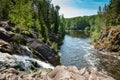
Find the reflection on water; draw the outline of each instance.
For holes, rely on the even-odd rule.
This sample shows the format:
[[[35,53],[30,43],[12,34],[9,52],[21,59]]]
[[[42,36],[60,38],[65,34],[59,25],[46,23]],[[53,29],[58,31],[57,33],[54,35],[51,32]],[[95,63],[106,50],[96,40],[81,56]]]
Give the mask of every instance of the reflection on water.
[[[66,31],[67,35],[70,35],[71,37],[82,38],[88,38],[90,35],[90,33],[88,32],[75,30],[68,30]]]
[[[103,54],[98,53],[96,50],[94,50],[93,46],[89,45],[88,42],[90,42],[92,39],[88,37],[90,35],[86,33],[81,31],[68,31],[66,35],[65,36],[63,43],[63,44],[60,49],[61,57],[61,64],[64,65],[68,66],[73,65],[77,66],[78,67],[85,67],[89,69],[92,69],[108,73],[109,75],[113,77],[117,80],[120,80],[120,60],[112,56],[110,56]]]

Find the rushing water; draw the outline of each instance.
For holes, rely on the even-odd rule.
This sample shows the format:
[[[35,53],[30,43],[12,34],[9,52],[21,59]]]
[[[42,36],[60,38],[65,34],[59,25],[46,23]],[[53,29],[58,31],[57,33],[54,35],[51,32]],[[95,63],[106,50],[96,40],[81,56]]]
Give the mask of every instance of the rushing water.
[[[67,65],[65,66],[74,65],[78,67],[86,67],[90,66],[90,65],[86,59],[86,57],[88,54],[93,52],[92,48],[94,47],[88,44],[88,41],[89,43],[92,39],[88,37],[88,35],[83,32],[79,31],[70,31],[69,33],[68,31],[68,35],[67,33],[64,39],[63,44],[61,47],[60,51],[62,55],[61,57],[61,61],[62,65]]]
[[[95,50],[94,51],[94,47],[87,42],[90,42],[92,39],[88,37],[90,35],[86,33],[81,31],[69,31],[65,36],[63,43],[63,44],[60,49],[61,57],[61,64],[67,66],[74,65],[78,67],[85,67],[89,69],[92,69],[104,72],[117,79],[118,80],[120,80],[120,60],[112,56],[107,55],[103,54],[101,54]]]
[[[22,47],[24,51],[21,52],[25,55],[11,55],[7,53],[4,53],[0,52],[0,68],[3,68],[14,67],[14,68],[26,71],[31,70],[29,69],[35,70],[43,68],[47,68],[54,69],[54,67],[53,66],[49,64],[39,60],[32,57],[31,52],[28,48],[27,46],[22,46],[21,44],[21,49]],[[28,55],[30,56],[27,56]]]

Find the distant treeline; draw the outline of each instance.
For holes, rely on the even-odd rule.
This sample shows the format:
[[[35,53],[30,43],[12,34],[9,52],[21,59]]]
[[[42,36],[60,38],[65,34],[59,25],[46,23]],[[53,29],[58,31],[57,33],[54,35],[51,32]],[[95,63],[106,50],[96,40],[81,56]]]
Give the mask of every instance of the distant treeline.
[[[98,35],[99,31],[100,33],[101,28],[109,28],[111,26],[115,26],[120,25],[120,0],[110,0],[110,3],[109,4],[104,6],[104,8],[99,7],[98,12],[98,14],[97,15],[87,16],[80,17],[68,18],[65,19],[65,29],[70,30],[81,30],[90,31],[93,37],[99,36]]]

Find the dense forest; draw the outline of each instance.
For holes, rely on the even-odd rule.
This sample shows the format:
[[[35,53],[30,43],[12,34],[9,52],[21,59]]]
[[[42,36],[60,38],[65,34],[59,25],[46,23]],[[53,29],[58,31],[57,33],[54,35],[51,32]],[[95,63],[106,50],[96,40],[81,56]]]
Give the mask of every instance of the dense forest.
[[[102,28],[110,28],[108,27],[113,26],[120,25],[120,9],[119,11],[120,5],[120,1],[118,0],[110,0],[110,3],[109,4],[104,6],[104,8],[99,7],[98,9],[98,13],[97,15],[87,16],[80,17],[68,18],[65,19],[66,23],[65,21],[65,29],[70,30],[81,30],[90,31],[93,37],[99,36],[98,35],[99,33]]]
[[[28,34],[29,34],[29,31],[34,31],[38,33],[37,38],[44,39],[42,40],[49,41],[48,34],[49,36],[49,33],[59,34],[63,34],[61,35],[64,36],[64,24],[63,26],[64,21],[64,17],[62,16],[63,15],[59,16],[59,11],[60,7],[58,6],[53,6],[55,5],[51,4],[51,0],[0,0],[0,19],[9,20],[10,20],[11,23],[15,25],[16,26],[12,29],[15,31],[19,29],[19,33]]]

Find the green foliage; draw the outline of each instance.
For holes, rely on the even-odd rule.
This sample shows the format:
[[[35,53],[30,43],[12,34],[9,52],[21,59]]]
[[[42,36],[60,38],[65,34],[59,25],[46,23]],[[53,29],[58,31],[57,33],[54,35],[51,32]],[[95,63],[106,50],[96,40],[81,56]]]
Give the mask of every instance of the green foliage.
[[[50,26],[52,32],[54,32],[54,29],[55,25],[53,24],[51,24],[51,28]]]
[[[9,3],[10,5],[10,0],[0,0],[0,19],[8,19],[8,15],[10,7]]]
[[[56,51],[58,51],[58,44],[54,42],[53,42],[51,46],[51,48],[55,50]]]
[[[90,26],[94,25],[95,21],[95,19],[96,15],[92,15],[94,16],[87,16],[81,17],[69,18],[65,19],[65,29],[70,30],[85,30],[86,27],[90,27]]]
[[[101,29],[105,27],[105,28],[109,28],[109,26],[113,26],[120,25],[120,9],[119,11],[120,5],[120,0],[110,0],[110,3],[108,5],[104,5],[106,6],[102,9],[100,6],[98,9],[98,13],[97,15],[89,16],[77,17],[73,18],[69,18],[65,19],[65,29],[70,30],[81,30],[90,31],[92,35],[92,37],[97,37],[100,32]]]
[[[15,2],[10,5],[9,18],[12,22],[16,24],[16,27],[23,29],[24,29],[28,30],[33,24],[32,13],[33,9],[32,8],[32,1],[27,1],[27,2],[24,0],[16,0],[18,1],[13,1]]]
[[[14,42],[18,43],[19,45],[21,43],[22,44],[24,40],[23,36],[20,34],[15,34],[15,36],[13,38]]]
[[[65,20],[63,16],[61,16],[60,20],[61,18],[60,22],[61,21],[58,29],[58,33],[60,33],[64,38],[65,32],[65,27],[64,23],[65,25]]]
[[[99,33],[95,31],[93,33],[92,31],[91,37],[93,38],[97,38],[99,35]]]
[[[36,37],[39,37],[47,41],[48,39],[48,33],[52,33],[51,32],[58,34],[59,32],[58,31],[59,27],[61,23],[60,19],[59,12],[60,7],[57,5],[58,6],[54,6],[52,5],[50,0],[0,0],[0,19],[8,19],[13,23],[15,24],[15,28],[13,28],[14,32],[16,29],[20,29],[21,30],[23,34],[30,34],[27,31],[29,30],[34,31],[38,33],[38,36]],[[61,34],[63,35],[62,31],[59,33]],[[19,33],[21,33],[20,31]]]
[[[22,31],[22,34],[28,35],[31,34],[27,31]]]

